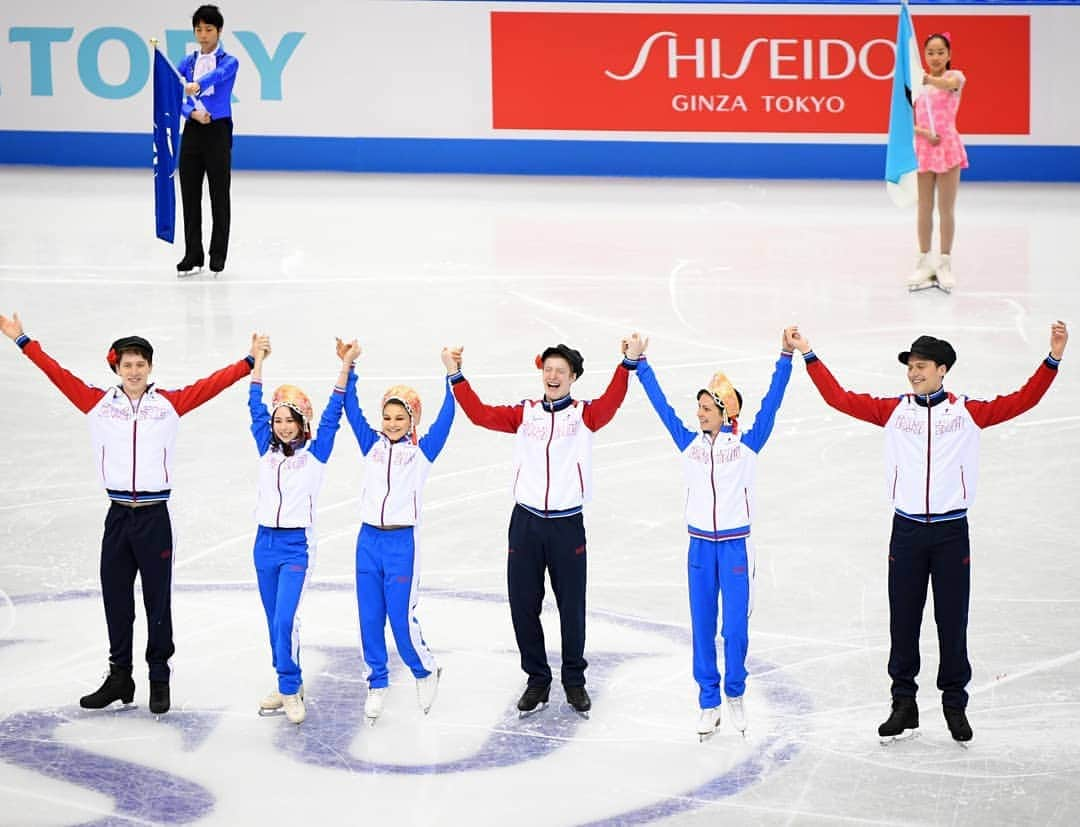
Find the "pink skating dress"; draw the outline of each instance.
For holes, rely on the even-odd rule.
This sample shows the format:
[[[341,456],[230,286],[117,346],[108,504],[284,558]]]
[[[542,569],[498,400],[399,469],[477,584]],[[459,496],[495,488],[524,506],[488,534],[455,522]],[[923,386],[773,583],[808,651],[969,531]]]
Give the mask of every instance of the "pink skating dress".
[[[966,80],[962,72],[955,70],[947,70],[942,77],[959,79],[960,86],[953,92],[927,85],[915,104],[915,120],[918,127],[929,129],[932,121],[934,130],[941,140],[935,147],[926,137],[916,134],[915,143],[919,172],[944,173],[956,167],[968,168],[968,161],[965,149],[956,128],[956,117],[960,104],[962,91]]]

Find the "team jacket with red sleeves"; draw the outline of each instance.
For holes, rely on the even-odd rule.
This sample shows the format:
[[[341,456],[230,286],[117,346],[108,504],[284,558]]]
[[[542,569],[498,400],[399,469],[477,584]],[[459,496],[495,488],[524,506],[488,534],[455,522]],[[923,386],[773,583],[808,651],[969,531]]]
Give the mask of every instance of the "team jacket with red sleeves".
[[[630,370],[636,369],[636,361],[624,360],[616,369],[612,379],[602,396],[592,401],[578,401],[568,395],[556,401],[526,400],[514,405],[491,406],[482,403],[460,371],[449,377],[455,397],[470,420],[481,427],[516,435],[513,463],[513,495],[517,503],[538,516],[548,518],[565,517],[580,513],[584,504],[591,499],[591,451],[593,434],[612,419],[626,395]]]
[[[38,342],[22,335],[15,342],[23,351],[79,410],[88,415],[96,464],[102,482],[111,500],[122,502],[167,500],[171,489],[172,459],[179,418],[215,396],[252,371],[253,359],[247,357],[180,390],[161,390],[152,384],[138,401],[129,399],[120,386],[103,389],[87,385],[45,353]]]
[[[810,350],[804,356],[808,374],[827,404],[840,411],[861,420],[884,427],[886,431],[885,469],[887,492],[897,515],[926,523],[962,518],[975,500],[978,470],[978,442],[981,429],[1009,420],[1032,408],[1042,398],[1057,374],[1059,362],[1049,355],[1020,390],[986,402],[948,393],[942,388],[930,395],[905,394],[894,398],[882,398],[845,391],[816,355]]]

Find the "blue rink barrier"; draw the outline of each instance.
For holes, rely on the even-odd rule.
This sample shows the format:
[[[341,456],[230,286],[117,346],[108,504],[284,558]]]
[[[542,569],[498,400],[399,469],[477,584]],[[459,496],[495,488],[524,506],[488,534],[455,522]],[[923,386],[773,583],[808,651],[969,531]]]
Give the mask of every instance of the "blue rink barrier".
[[[291,171],[336,171],[389,173],[518,174],[588,176],[883,180],[885,155],[884,137],[881,144],[647,142],[643,141],[512,139],[376,138],[247,136],[236,135],[232,162],[235,169]],[[0,163],[112,167],[151,167],[152,143],[149,133],[91,133],[0,130]],[[1080,182],[1080,146],[967,145],[971,167],[963,173],[966,180],[1052,182]]]

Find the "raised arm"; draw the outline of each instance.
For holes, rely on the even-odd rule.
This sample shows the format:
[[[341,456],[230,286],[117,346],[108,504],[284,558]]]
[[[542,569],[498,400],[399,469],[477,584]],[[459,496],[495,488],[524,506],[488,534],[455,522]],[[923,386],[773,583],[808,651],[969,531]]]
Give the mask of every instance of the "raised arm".
[[[316,459],[325,464],[332,453],[337,432],[340,426],[340,419],[346,394],[348,381],[356,359],[361,351],[359,344],[354,340],[345,347],[343,353],[339,348],[339,355],[342,359],[339,374],[327,405],[321,417],[317,432],[309,451]]]
[[[515,433],[523,420],[523,404],[513,405],[490,406],[482,402],[463,375],[461,370],[463,348],[443,348],[443,361],[448,373],[447,380],[458,403],[471,421],[478,426],[501,432]]]
[[[899,398],[880,398],[865,394],[859,394],[843,389],[837,381],[812,350],[809,343],[801,333],[796,332],[793,338],[793,344],[803,355],[808,375],[827,404],[837,410],[858,419],[884,427],[895,408],[899,403]]]
[[[982,429],[1009,420],[1029,410],[1039,402],[1054,380],[1067,342],[1068,333],[1064,322],[1058,321],[1051,328],[1050,352],[1022,388],[1016,392],[987,401],[967,400],[966,407],[976,424]]]
[[[357,376],[350,363],[346,378],[344,398],[344,409],[346,418],[356,438],[363,455],[366,456],[379,438],[379,432],[371,427],[364,416],[357,397]],[[347,351],[348,345],[338,339],[338,355],[344,358]],[[359,345],[357,345],[356,357],[360,355]]]
[[[639,334],[635,333],[623,341],[623,353],[626,358],[636,362],[636,373],[639,381],[655,411],[668,431],[680,452],[685,450],[693,441],[697,433],[687,429],[665,397],[654,372],[645,355],[649,339],[642,340]]]
[[[266,453],[272,441],[272,431],[271,414],[263,401],[262,370],[263,361],[269,356],[271,349],[268,337],[263,337],[264,341],[259,347],[253,348],[254,362],[249,390],[248,406],[251,419],[251,424],[250,428],[260,456]]]
[[[194,383],[179,390],[159,390],[158,392],[172,403],[178,415],[183,416],[211,399],[250,373],[255,364],[256,352],[262,348],[267,338],[253,334],[250,354],[238,361]]]
[[[744,432],[741,441],[756,453],[760,453],[770,436],[791,375],[794,344],[792,334],[797,332],[797,327],[793,326],[783,330],[781,353],[776,363],[768,391],[764,397],[750,429]]]
[[[455,414],[455,399],[448,379],[445,388],[443,403],[433,424],[424,437],[420,438],[418,445],[423,454],[430,462],[434,462],[443,449],[448,438]]]
[[[27,357],[44,372],[51,382],[84,414],[89,412],[105,394],[104,390],[90,386],[62,367],[51,357],[43,351],[39,343],[25,335],[18,313],[14,313],[11,319],[0,314],[0,332],[12,339]]]

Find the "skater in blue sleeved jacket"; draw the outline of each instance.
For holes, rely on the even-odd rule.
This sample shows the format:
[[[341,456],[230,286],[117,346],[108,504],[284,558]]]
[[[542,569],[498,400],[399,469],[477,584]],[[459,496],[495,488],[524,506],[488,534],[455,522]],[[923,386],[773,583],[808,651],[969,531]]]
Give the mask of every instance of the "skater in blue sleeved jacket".
[[[638,360],[637,376],[649,399],[682,454],[687,489],[686,518],[690,539],[688,555],[688,580],[692,627],[693,675],[699,686],[699,737],[711,736],[720,722],[721,692],[716,646],[718,599],[722,597],[722,634],[726,672],[723,693],[728,699],[731,719],[737,730],[745,731],[746,723],[742,702],[747,674],[745,664],[748,645],[748,619],[752,609],[754,560],[749,541],[757,457],[769,437],[791,373],[792,327],[784,330],[782,350],[769,387],[752,427],[744,432],[739,426],[742,397],[721,372],[714,376],[709,386],[697,392],[699,431],[687,429],[667,401],[653,371],[643,355],[648,343],[636,333],[625,342],[626,358]]]
[[[386,390],[381,403],[381,432],[369,426],[357,400],[355,373],[349,373],[344,412],[366,460],[361,498],[361,525],[356,548],[356,587],[363,654],[367,668],[368,693],[365,705],[365,716],[372,725],[381,713],[389,681],[385,627],[388,619],[399,655],[416,678],[418,704],[426,715],[434,701],[441,672],[422,634],[416,611],[420,570],[416,531],[420,521],[422,490],[434,462],[447,442],[455,411],[455,400],[447,381],[442,404],[435,421],[424,437],[417,437],[422,408],[419,396],[412,388],[398,384]]]
[[[254,558],[259,590],[268,623],[274,668],[278,676],[278,687],[260,702],[260,715],[283,709],[290,722],[300,724],[306,716],[299,656],[299,608],[315,555],[314,515],[326,465],[332,451],[344,403],[345,388],[353,361],[359,353],[359,346],[355,341],[338,352],[343,360],[340,373],[313,441],[309,425],[314,414],[308,396],[295,386],[283,385],[275,390],[269,410],[262,400],[262,361],[271,353],[267,338],[255,359],[249,396],[251,429],[259,454],[256,514],[258,526],[254,547]]]

